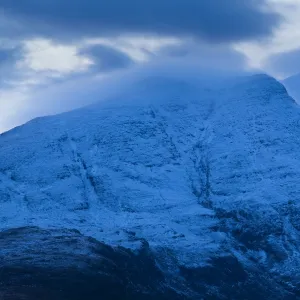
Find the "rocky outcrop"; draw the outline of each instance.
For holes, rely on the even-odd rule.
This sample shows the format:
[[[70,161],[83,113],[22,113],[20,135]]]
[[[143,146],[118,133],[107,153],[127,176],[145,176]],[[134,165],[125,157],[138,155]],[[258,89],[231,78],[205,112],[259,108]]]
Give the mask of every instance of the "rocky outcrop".
[[[143,240],[139,249],[134,251],[120,247],[111,247],[89,237],[85,237],[75,230],[43,230],[37,227],[25,227],[7,230],[0,233],[0,244],[1,248],[0,261],[1,266],[0,281],[0,295],[2,300],[24,299],[37,300],[64,300],[101,299],[105,300],[122,299],[139,299],[143,300],[158,299],[253,299],[294,299],[293,289],[269,277],[267,270],[247,269],[234,257],[228,256],[211,258],[209,265],[195,268],[187,268],[170,259],[168,255],[151,251],[147,242]]]

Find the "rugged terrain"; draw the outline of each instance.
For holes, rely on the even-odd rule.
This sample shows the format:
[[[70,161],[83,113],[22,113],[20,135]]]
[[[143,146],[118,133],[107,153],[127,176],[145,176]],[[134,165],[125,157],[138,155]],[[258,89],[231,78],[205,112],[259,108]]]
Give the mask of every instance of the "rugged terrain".
[[[236,78],[188,81],[171,78],[153,77],[143,80],[120,96],[82,109],[55,116],[36,119],[0,136],[0,208],[1,244],[0,261],[3,271],[0,275],[5,299],[10,299],[11,286],[30,286],[37,290],[46,290],[45,283],[32,287],[36,274],[41,278],[52,270],[65,270],[69,281],[65,282],[60,276],[51,277],[53,285],[64,282],[61,293],[67,293],[78,268],[82,267],[82,282],[92,282],[83,274],[91,272],[95,282],[109,282],[108,287],[113,286],[111,277],[116,278],[128,293],[128,299],[211,299],[296,299],[300,297],[300,150],[300,109],[281,84],[267,75],[256,75]],[[83,293],[99,297],[100,291],[85,283],[77,286],[79,299]],[[22,273],[36,267],[37,273],[30,273],[25,279],[14,266],[18,266]],[[103,257],[115,265],[114,270],[98,261]],[[102,294],[103,299],[113,299],[111,294]],[[149,265],[153,275],[150,280],[148,276]],[[57,294],[53,299],[60,299],[61,295]],[[105,278],[101,275],[108,268]],[[148,274],[140,275],[141,270]]]

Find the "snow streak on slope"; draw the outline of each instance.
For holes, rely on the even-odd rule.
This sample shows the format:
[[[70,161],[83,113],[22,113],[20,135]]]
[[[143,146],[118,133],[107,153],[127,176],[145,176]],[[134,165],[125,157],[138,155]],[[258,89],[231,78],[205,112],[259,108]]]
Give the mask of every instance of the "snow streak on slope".
[[[133,247],[144,237],[154,249],[168,248],[183,263],[196,266],[204,263],[207,258],[214,255],[232,252],[247,264],[252,256],[263,264],[271,263],[277,273],[276,263],[269,253],[280,253],[284,259],[280,263],[287,266],[284,272],[290,272],[290,266],[299,262],[297,248],[300,244],[299,227],[300,129],[299,125],[300,115],[299,107],[287,94],[285,88],[266,74],[218,81],[189,82],[165,78],[150,78],[140,82],[133,90],[129,90],[120,98],[57,116],[37,119],[0,136],[0,225],[4,228],[28,225],[36,225],[44,227],[75,228],[109,244]]]

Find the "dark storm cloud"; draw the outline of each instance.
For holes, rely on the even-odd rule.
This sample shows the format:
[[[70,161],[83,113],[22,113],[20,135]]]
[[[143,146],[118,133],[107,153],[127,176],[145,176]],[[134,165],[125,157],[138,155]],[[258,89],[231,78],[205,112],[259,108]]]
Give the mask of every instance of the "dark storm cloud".
[[[106,35],[126,33],[159,34],[183,36],[191,36],[215,42],[227,42],[254,39],[270,35],[272,31],[279,21],[279,16],[273,12],[262,10],[261,6],[266,4],[266,0],[101,0],[25,0],[19,1],[1,0],[0,7],[8,18],[16,18],[33,34],[44,34],[57,36],[62,35]]]
[[[94,45],[96,46],[89,47],[81,50],[80,53],[93,59],[94,65],[93,69],[97,71],[104,71],[106,72],[118,69],[126,68],[133,64],[132,59],[122,52],[110,47],[102,45]]]
[[[300,49],[296,50],[277,54],[270,57],[267,62],[267,67],[273,71],[281,75],[286,77],[300,72]]]

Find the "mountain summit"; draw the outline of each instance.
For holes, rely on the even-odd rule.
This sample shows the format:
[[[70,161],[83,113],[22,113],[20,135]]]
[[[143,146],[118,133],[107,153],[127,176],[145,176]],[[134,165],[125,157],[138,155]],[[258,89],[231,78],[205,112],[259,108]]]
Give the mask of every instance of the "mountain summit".
[[[201,79],[192,81],[163,77],[150,77],[138,82],[119,97],[60,115],[35,119],[0,136],[0,227],[4,230],[35,226],[49,238],[51,230],[77,230],[81,233],[116,249],[120,246],[135,252],[147,245],[149,252],[166,278],[166,284],[181,299],[270,299],[295,299],[300,296],[300,225],[300,109],[281,83],[266,75],[254,75],[236,78],[220,79],[214,81]],[[19,246],[28,249],[32,243],[21,242]],[[8,247],[3,240],[1,248]]]

